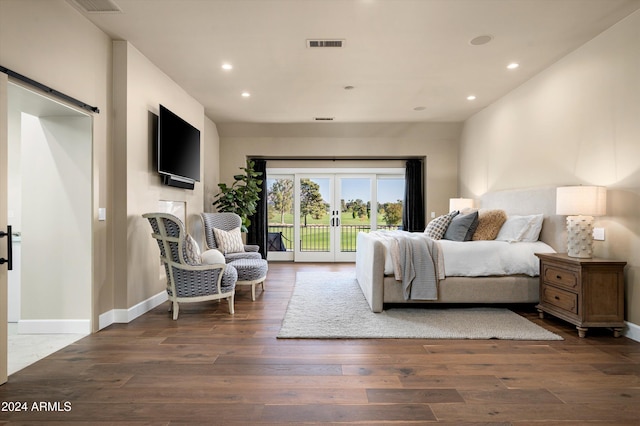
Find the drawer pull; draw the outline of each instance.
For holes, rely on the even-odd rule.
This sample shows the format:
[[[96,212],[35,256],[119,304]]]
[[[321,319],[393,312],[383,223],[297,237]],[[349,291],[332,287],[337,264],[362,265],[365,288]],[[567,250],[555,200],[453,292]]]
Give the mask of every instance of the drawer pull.
[[[554,296],[555,301],[556,300],[560,300],[561,299],[557,296]]]
[[[560,280],[563,278],[559,275],[556,275],[556,279]]]

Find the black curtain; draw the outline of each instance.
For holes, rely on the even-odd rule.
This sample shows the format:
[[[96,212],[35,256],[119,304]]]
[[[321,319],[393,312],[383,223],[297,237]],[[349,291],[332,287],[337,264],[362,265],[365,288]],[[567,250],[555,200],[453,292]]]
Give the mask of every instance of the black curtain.
[[[254,244],[259,246],[263,258],[266,259],[267,255],[267,236],[268,230],[267,195],[267,187],[266,164],[266,160],[260,159],[252,159],[254,162],[254,171],[263,173],[260,178],[262,179],[260,197],[255,214],[250,217],[251,224],[248,229],[247,239],[249,244]]]
[[[423,161],[419,159],[411,159],[406,162],[404,203],[403,216],[403,230],[411,232],[423,232],[425,228],[424,203],[423,198]]]

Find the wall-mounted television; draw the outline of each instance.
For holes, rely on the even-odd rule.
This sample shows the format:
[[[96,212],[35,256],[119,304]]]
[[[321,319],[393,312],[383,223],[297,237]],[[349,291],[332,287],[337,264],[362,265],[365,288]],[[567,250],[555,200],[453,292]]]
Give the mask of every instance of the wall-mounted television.
[[[157,154],[158,172],[161,176],[164,184],[193,190],[195,181],[200,181],[200,131],[196,128],[162,105],[159,106],[157,148]]]

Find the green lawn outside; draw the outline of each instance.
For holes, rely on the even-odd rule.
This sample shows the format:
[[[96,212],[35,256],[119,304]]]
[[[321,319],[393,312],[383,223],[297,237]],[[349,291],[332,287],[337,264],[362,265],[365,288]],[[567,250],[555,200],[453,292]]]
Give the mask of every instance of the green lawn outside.
[[[307,219],[307,227],[302,230],[301,237],[301,247],[302,251],[329,251],[329,232],[330,216],[328,215],[320,219],[313,219],[310,215]],[[361,226],[368,229],[369,223],[369,218],[353,218],[351,212],[342,212],[340,221],[343,226],[341,236],[341,251],[355,251],[357,233],[360,231],[354,226]],[[283,232],[284,239],[284,243],[288,250],[293,250],[293,214],[285,214],[284,219],[286,228],[277,228],[284,225],[279,224],[279,216],[270,218],[269,223],[270,228],[274,231]],[[378,214],[378,222],[381,226],[385,224],[383,220],[383,214]]]

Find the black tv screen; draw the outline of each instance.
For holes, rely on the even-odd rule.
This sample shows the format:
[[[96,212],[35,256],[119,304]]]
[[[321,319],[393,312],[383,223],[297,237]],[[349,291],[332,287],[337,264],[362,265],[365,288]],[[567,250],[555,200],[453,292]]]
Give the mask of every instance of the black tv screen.
[[[158,123],[158,144],[157,148],[158,160],[158,172],[162,175],[167,175],[172,177],[185,179],[191,181],[200,181],[200,131],[172,112],[162,105],[160,105]]]

